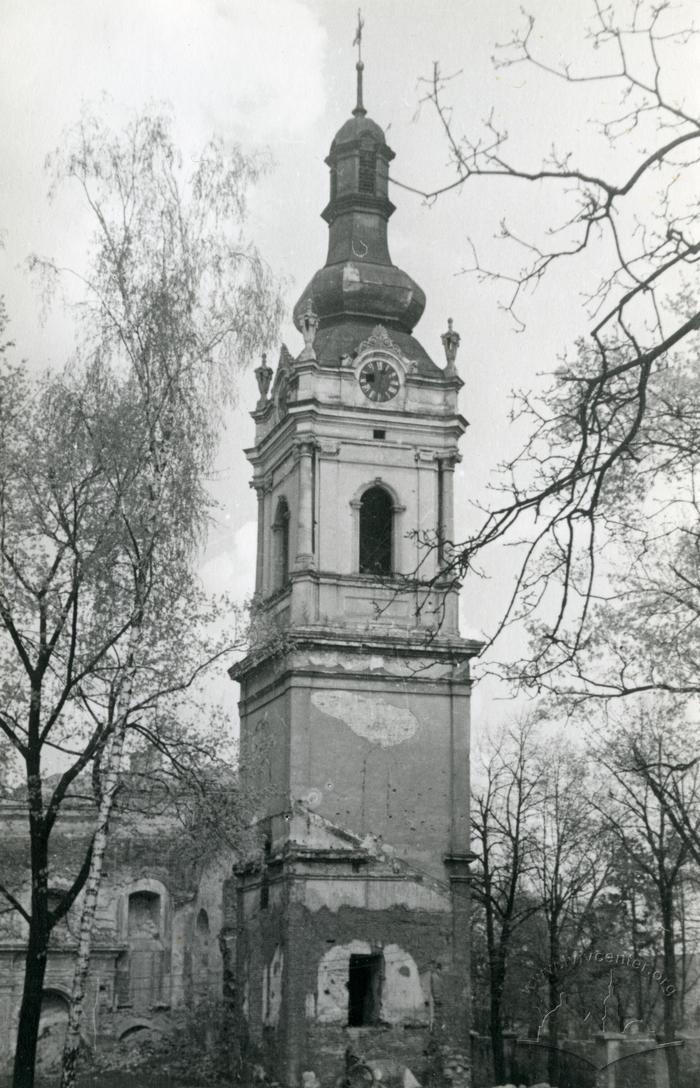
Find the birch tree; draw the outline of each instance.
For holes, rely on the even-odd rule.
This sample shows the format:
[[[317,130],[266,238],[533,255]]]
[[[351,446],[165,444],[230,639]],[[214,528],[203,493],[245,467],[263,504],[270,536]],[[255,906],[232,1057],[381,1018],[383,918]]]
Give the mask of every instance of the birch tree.
[[[26,769],[33,896],[29,910],[5,887],[5,896],[28,926],[28,946],[12,1088],[32,1088],[41,997],[49,934],[84,888],[79,951],[64,1064],[64,1085],[74,1081],[82,1001],[101,866],[127,730],[165,697],[185,688],[223,648],[205,637],[214,614],[198,588],[192,566],[211,511],[204,483],[215,451],[222,406],[231,400],[237,370],[274,336],[280,312],[278,295],[266,266],[243,234],[246,192],[261,167],[238,150],[213,141],[203,150],[190,177],[185,175],[165,117],[147,113],[116,135],[86,116],[52,159],[53,184],[77,187],[94,219],[95,233],[87,268],[70,273],[79,285],[80,352],[66,373],[34,385],[20,368],[5,368],[0,401],[2,442],[0,630],[4,663],[2,728]],[[93,769],[100,804],[92,842],[72,885],[52,912],[48,905],[50,834],[73,781],[87,768]],[[54,789],[45,791],[46,752],[55,749],[69,762]],[[36,259],[33,265],[50,281],[66,273],[56,262]]]

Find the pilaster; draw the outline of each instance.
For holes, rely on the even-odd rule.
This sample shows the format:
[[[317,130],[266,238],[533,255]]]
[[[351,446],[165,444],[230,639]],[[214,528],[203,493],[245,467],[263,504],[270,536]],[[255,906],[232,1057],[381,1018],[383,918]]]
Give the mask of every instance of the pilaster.
[[[299,493],[297,519],[297,551],[294,565],[296,570],[304,570],[315,567],[314,552],[314,529],[313,525],[314,513],[313,491],[314,487],[314,467],[315,443],[313,439],[298,439],[295,443],[295,455],[298,467],[299,479]]]

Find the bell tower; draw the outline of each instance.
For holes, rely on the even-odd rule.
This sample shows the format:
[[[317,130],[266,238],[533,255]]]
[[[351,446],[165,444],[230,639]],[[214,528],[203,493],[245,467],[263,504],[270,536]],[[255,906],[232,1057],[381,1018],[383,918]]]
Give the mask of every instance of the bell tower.
[[[438,367],[412,334],[426,304],[422,289],[390,260],[386,227],[394,208],[388,197],[388,168],[394,154],[363,106],[361,59],[356,106],[333,140],[328,158],[331,194],[322,214],[330,230],[327,260],[302,293],[293,315],[304,344],[296,358],[283,345],[275,373],[264,358],[256,373],[260,395],[254,412],[255,444],[247,451],[259,504],[253,642],[248,656],[230,671],[241,687],[241,774],[258,801],[259,852],[239,866],[238,983],[244,1054],[284,1085],[302,1085],[302,1074],[314,1072],[325,1085],[341,1075],[346,1048],[372,1062],[397,1061],[421,1079],[436,1054],[467,1051],[469,1023],[469,662],[481,645],[458,634],[457,585],[440,573],[453,536],[453,477],[465,421],[458,411],[457,334],[450,323],[443,339],[447,365]]]

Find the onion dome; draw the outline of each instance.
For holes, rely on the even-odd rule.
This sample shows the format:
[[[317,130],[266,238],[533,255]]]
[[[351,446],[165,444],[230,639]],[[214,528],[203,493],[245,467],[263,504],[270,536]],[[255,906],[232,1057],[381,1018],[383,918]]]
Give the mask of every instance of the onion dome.
[[[357,63],[357,102],[352,117],[343,124],[333,140],[326,162],[330,169],[330,199],[322,214],[329,226],[329,248],[325,266],[318,271],[304,290],[294,310],[294,323],[301,329],[303,314],[310,299],[318,316],[320,333],[342,323],[381,324],[392,330],[410,334],[425,309],[425,294],[407,273],[393,265],[388,249],[387,232],[388,219],[395,209],[388,197],[389,162],[395,157],[380,126],[366,115],[362,100],[363,63]]]

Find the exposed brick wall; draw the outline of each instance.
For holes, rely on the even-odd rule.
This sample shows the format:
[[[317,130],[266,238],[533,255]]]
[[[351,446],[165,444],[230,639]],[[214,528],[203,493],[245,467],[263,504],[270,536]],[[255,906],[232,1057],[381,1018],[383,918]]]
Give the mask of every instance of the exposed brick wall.
[[[323,1083],[334,1081],[342,1073],[344,1052],[349,1045],[364,1057],[392,1059],[412,1069],[416,1076],[425,1076],[432,1067],[431,1042],[448,1041],[456,1026],[449,1018],[454,1011],[443,1003],[446,992],[454,993],[450,975],[452,951],[451,914],[446,910],[441,913],[399,906],[381,911],[344,905],[335,910],[324,907],[310,911],[294,881],[280,880],[272,885],[267,908],[259,909],[259,888],[251,887],[245,894],[239,917],[240,1010],[248,1028],[247,1051],[249,1062],[259,1062],[273,1078],[282,1083],[295,1083],[302,1071],[313,1070]],[[378,949],[394,949],[414,965],[428,991],[422,1008],[411,1011],[397,1023],[380,1023],[375,1027],[349,1028],[346,1023],[322,1022],[317,1005],[320,965],[330,949],[351,946],[354,942]],[[266,1022],[264,1003],[269,990],[263,974],[281,950],[284,960],[283,998],[280,1013],[275,1023]],[[468,1083],[468,1058],[462,1055],[458,1062],[464,1075],[452,1078],[456,1086]],[[468,1009],[463,1009],[463,1023],[466,1031]]]

